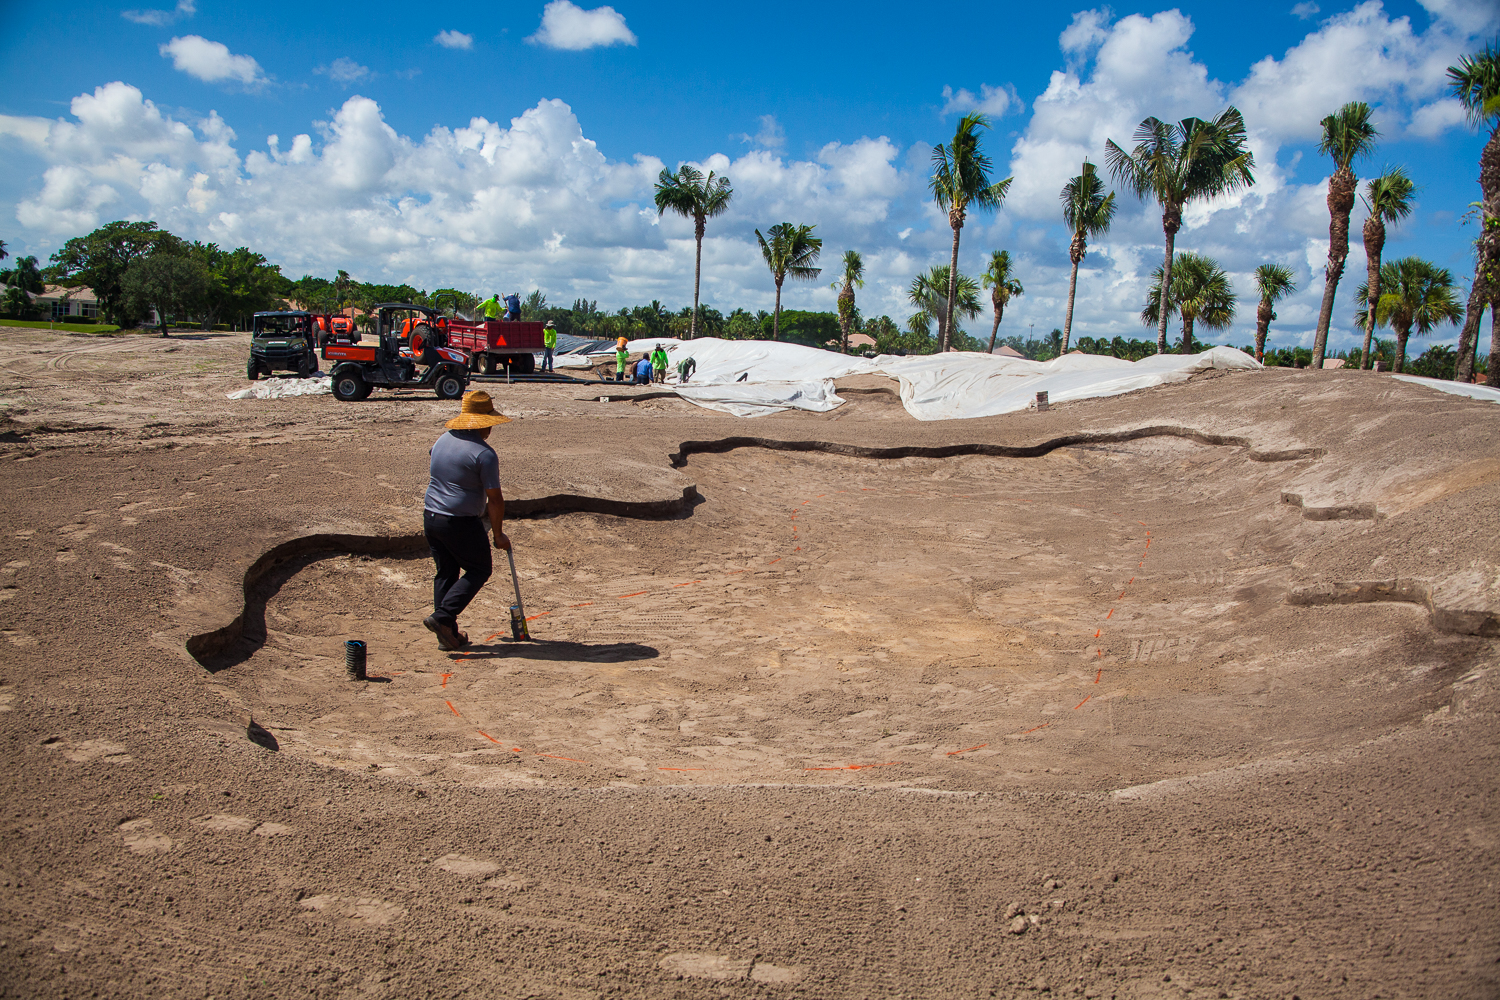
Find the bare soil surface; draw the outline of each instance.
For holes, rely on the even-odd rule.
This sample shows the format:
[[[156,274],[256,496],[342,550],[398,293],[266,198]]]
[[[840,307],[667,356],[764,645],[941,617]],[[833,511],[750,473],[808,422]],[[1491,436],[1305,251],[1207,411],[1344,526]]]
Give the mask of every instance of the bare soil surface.
[[[513,422],[495,429],[532,642],[509,642],[506,560],[461,622],[474,645],[444,654],[419,622],[431,605],[431,565],[419,536],[427,450],[455,405],[420,395],[229,401],[249,345],[245,335],[104,338],[0,330],[0,730],[8,749],[0,872],[0,996],[369,997],[1494,997],[1500,994],[1495,669],[1500,623],[1500,409],[1367,373],[1265,370],[976,421],[914,422],[881,376],[839,380],[849,402],[832,412],[738,420],[650,390],[487,384]],[[367,641],[369,681],[345,680],[343,642]]]

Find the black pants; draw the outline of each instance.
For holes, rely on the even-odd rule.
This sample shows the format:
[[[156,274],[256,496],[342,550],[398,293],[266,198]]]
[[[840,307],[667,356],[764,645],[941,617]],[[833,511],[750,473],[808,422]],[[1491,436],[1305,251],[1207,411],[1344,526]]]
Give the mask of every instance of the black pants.
[[[434,618],[450,626],[456,625],[457,617],[468,605],[491,576],[493,568],[490,541],[481,516],[455,517],[424,511],[424,529],[436,567],[434,583]]]

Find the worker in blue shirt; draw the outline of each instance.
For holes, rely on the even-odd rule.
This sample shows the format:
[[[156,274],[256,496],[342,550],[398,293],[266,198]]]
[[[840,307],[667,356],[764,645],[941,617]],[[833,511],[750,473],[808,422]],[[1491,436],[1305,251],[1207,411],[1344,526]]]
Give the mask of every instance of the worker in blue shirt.
[[[647,385],[651,384],[653,372],[653,366],[649,355],[642,358],[637,364],[635,370],[635,375],[633,384],[640,385]]]
[[[521,313],[521,307],[518,293],[512,292],[505,297],[506,313],[506,319],[510,321],[519,321]]]

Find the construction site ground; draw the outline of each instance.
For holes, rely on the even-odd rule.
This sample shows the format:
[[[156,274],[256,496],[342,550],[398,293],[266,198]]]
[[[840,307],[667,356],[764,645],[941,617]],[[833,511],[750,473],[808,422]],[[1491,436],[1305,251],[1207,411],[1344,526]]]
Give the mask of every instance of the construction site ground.
[[[1361,372],[1212,372],[1177,385],[975,421],[916,422],[884,376],[844,378],[839,409],[742,420],[645,388],[486,384],[511,422],[494,430],[532,642],[509,642],[506,560],[461,621],[474,644],[446,654],[420,622],[431,609],[431,562],[420,535],[428,449],[457,407],[426,394],[226,400],[242,387],[247,335],[79,336],[9,328],[0,331],[0,730],[5,749],[0,858],[0,997],[986,998],[1493,998],[1500,994],[1497,643],[1500,629],[1500,407]],[[345,679],[345,640],[368,643],[368,681]]]

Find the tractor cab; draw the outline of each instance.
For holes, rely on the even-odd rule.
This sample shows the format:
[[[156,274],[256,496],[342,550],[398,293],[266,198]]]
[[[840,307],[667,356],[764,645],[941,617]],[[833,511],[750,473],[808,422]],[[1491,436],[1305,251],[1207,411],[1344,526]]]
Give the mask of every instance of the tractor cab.
[[[292,371],[304,377],[312,375],[319,368],[316,351],[317,329],[314,315],[305,311],[267,311],[253,314],[251,349],[247,367],[247,378],[255,380],[262,375],[269,376],[278,370]]]

